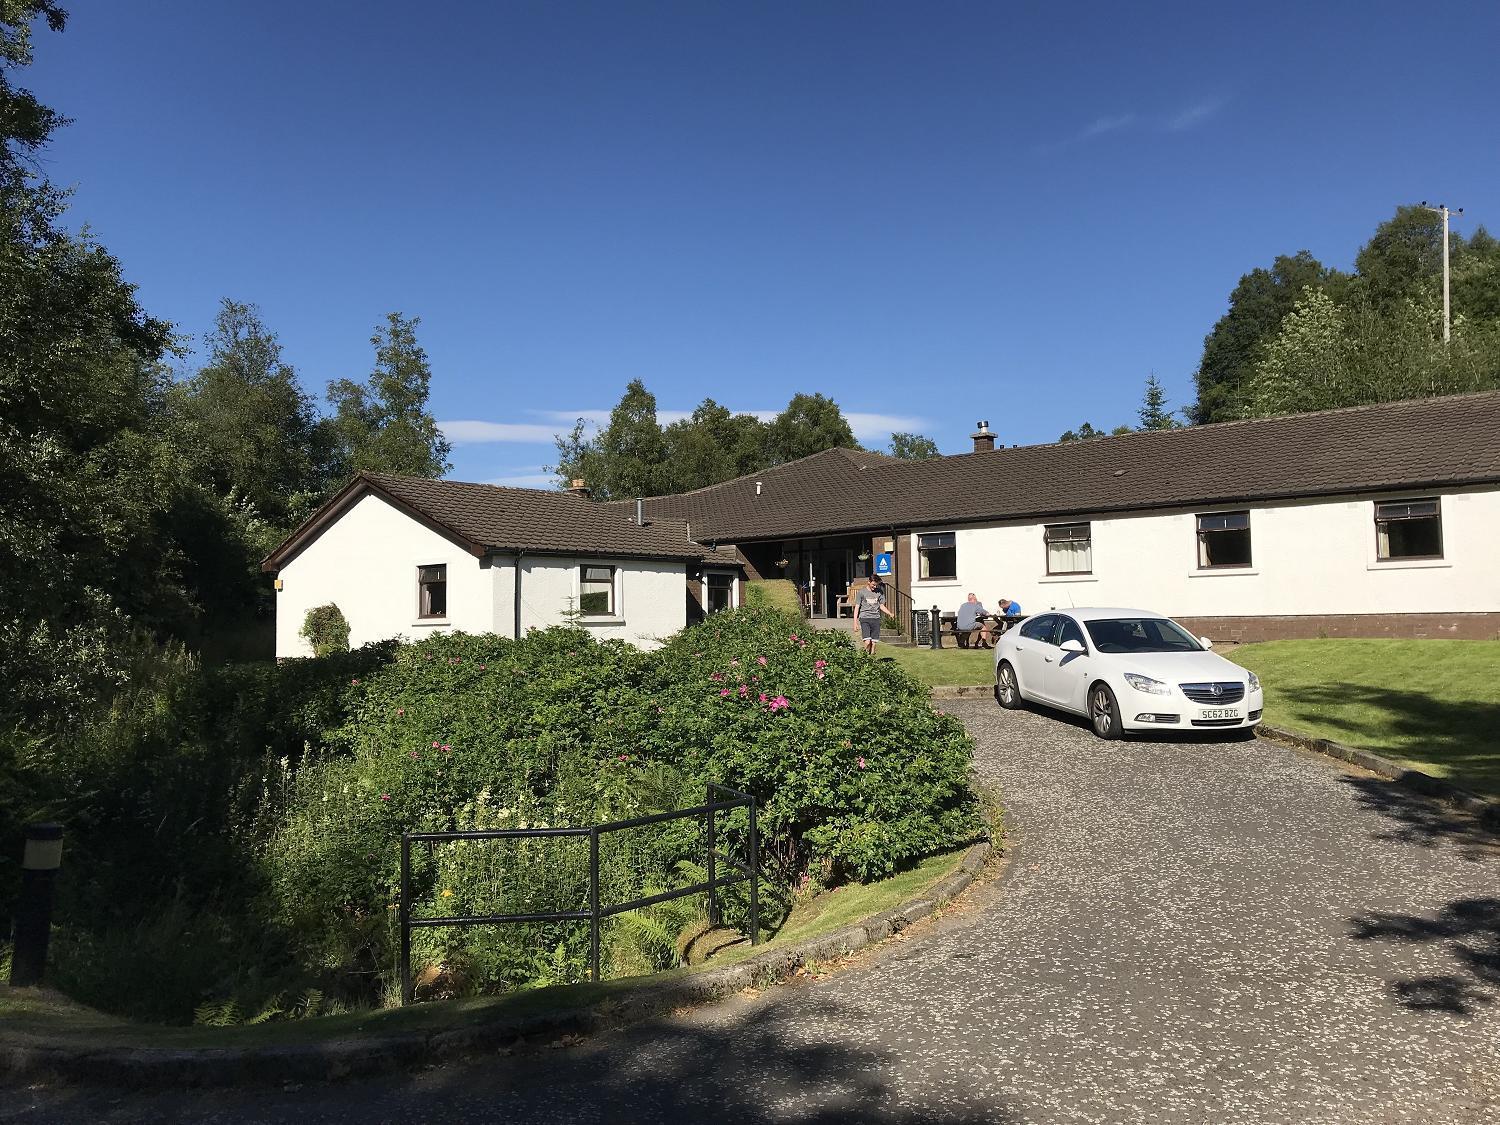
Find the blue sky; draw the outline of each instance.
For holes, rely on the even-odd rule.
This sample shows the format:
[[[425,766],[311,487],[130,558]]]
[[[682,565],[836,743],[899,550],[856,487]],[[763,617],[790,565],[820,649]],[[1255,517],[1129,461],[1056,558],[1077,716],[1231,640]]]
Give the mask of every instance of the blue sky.
[[[391,309],[417,316],[434,371],[432,408],[456,439],[453,477],[534,484],[553,453],[549,435],[572,416],[609,410],[630,378],[642,377],[665,411],[688,411],[707,394],[737,410],[778,410],[792,393],[820,391],[838,400],[867,444],[882,445],[893,426],[919,430],[959,453],[976,418],[987,418],[1007,443],[1048,441],[1087,418],[1099,427],[1133,420],[1145,376],[1154,370],[1178,405],[1189,401],[1200,346],[1241,273],[1301,247],[1340,267],[1398,202],[1427,198],[1467,208],[1460,230],[1500,225],[1498,4],[1316,4],[731,2],[319,3],[64,0],[72,18],[64,35],[41,34],[29,84],[74,120],[47,153],[49,175],[76,188],[73,213],[121,258],[149,310],[200,339],[221,296],[258,303],[308,387],[369,372],[371,328]]]

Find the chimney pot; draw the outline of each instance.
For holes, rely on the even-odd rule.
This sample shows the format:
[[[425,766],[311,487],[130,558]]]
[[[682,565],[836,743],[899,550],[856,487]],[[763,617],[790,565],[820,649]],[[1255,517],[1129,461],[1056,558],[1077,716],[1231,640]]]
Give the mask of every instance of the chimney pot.
[[[578,478],[571,479],[570,485],[565,491],[585,499],[591,498],[591,490],[584,479]]]
[[[970,435],[973,442],[973,451],[977,453],[994,451],[997,436],[989,429],[988,420],[982,420],[977,423],[976,431]]]
[[[638,526],[646,527],[646,521],[644,513],[644,503],[643,498],[636,498],[636,522]]]

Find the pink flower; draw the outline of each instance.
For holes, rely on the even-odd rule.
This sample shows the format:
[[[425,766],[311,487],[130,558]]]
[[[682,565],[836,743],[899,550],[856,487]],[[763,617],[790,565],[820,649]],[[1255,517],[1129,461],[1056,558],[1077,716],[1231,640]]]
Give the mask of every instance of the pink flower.
[[[357,685],[361,682],[356,678],[351,680],[351,685]]]
[[[730,689],[726,687],[720,690],[720,697],[728,697],[731,693]]]
[[[758,699],[759,702],[763,703],[767,702],[768,698],[767,694],[763,692],[759,694]]]
[[[396,712],[399,717],[405,714],[405,708],[398,708]]]
[[[815,673],[816,678],[820,680],[825,679],[825,673],[822,669],[818,669]]]
[[[628,756],[622,753],[618,755],[618,760],[623,762],[628,760]]]
[[[783,695],[779,695],[770,701],[770,707],[772,711],[789,708],[790,704],[789,700]]]
[[[737,658],[732,658],[729,664],[733,667],[736,667],[740,664]]]
[[[742,683],[739,687],[739,693],[740,697],[745,697],[748,693],[748,685]]]
[[[800,640],[797,634],[794,633],[790,635],[790,642],[796,643]]]
[[[414,759],[419,758],[419,751],[410,751],[410,757]]]
[[[388,801],[391,799],[389,793],[383,793],[379,796],[381,801]]]
[[[767,664],[767,660],[765,656],[757,656],[756,660],[759,665],[764,666]]]
[[[451,753],[451,746],[447,744],[443,744],[441,747],[442,752]]]
[[[820,659],[815,661],[814,666],[817,669],[823,669],[827,667],[827,661]]]
[[[861,769],[866,769],[866,762],[865,757],[861,756],[857,758],[858,767]]]
[[[437,741],[432,741],[432,748],[436,749],[440,747],[441,744]]]
[[[487,665],[481,664],[477,667],[482,671],[487,669]]]
[[[715,672],[710,675],[710,681],[722,681],[722,674],[718,672]]]

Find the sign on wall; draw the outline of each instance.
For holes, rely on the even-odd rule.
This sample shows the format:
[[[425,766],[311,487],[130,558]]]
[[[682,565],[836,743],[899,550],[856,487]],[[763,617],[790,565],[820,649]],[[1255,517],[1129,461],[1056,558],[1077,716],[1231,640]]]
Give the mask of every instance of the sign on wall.
[[[874,574],[879,575],[890,575],[892,572],[892,553],[880,553],[875,558]]]

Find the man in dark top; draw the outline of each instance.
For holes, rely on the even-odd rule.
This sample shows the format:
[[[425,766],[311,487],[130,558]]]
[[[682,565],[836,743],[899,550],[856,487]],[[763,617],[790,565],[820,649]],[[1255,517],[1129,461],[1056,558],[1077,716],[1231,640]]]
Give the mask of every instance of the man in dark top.
[[[896,615],[887,607],[885,594],[878,577],[872,574],[866,587],[858,592],[854,600],[854,628],[859,632],[866,655],[873,655],[874,646],[879,636],[882,614],[896,620]]]

